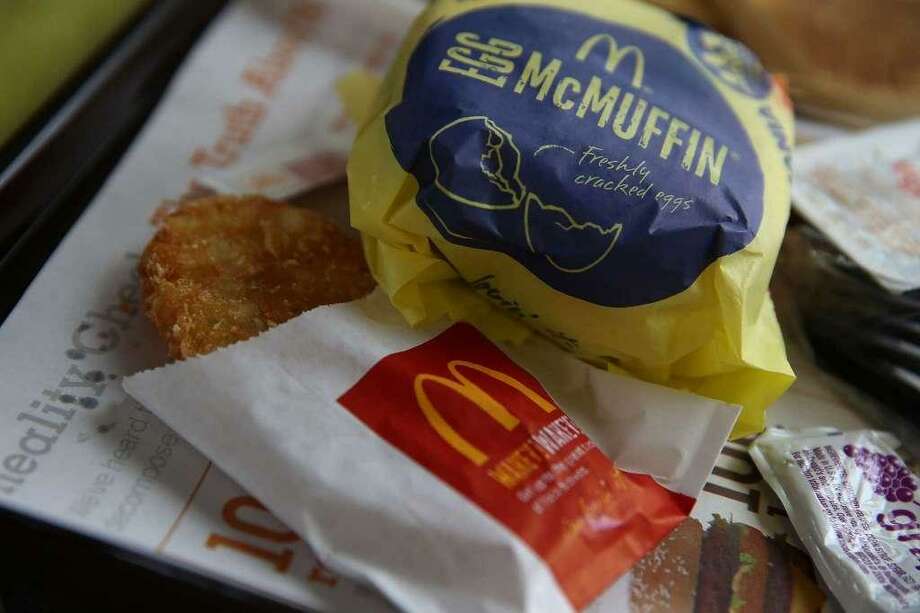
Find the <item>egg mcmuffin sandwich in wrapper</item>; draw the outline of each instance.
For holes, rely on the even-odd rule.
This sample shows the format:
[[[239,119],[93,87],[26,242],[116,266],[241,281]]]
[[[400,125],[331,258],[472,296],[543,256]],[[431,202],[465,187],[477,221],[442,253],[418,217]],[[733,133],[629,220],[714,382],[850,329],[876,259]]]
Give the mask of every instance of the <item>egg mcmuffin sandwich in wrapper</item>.
[[[733,435],[742,436],[763,429],[765,408],[794,381],[767,288],[789,213],[792,112],[786,96],[746,47],[708,29],[634,0],[526,0],[437,0],[416,20],[360,129],[348,167],[352,222],[363,234],[366,257],[374,276],[407,321],[415,326],[447,317],[471,321],[493,337],[516,341],[534,330],[597,365],[744,406]]]

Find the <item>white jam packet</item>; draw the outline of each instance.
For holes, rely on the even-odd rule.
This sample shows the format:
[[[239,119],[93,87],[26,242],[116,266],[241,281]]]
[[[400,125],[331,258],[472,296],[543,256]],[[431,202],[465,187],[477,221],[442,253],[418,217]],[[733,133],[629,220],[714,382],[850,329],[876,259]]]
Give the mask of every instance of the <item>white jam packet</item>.
[[[467,323],[424,330],[409,329],[379,290],[361,301],[315,309],[252,339],[203,356],[125,378],[124,388],[209,457],[308,542],[324,566],[373,585],[401,609],[412,611],[568,611],[589,605],[688,515],[738,414],[738,407],[596,370],[542,340],[502,350]]]
[[[868,130],[857,134],[827,139],[797,148],[794,157],[793,204],[797,212],[807,219],[883,286],[896,293],[920,288],[920,119]]]
[[[917,500],[918,479],[894,452],[897,442],[891,435],[869,430],[860,430],[842,433],[831,428],[818,428],[795,431],[771,428],[753,443],[750,454],[763,476],[781,500],[798,534],[828,586],[848,613],[884,611],[920,612],[920,504]]]

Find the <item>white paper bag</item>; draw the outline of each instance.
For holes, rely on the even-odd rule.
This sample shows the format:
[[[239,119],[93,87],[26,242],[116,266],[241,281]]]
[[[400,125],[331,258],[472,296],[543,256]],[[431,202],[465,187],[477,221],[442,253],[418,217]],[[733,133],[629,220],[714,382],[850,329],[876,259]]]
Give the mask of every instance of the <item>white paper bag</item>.
[[[246,488],[308,542],[326,566],[374,585],[402,609],[417,611],[562,611],[586,605],[687,516],[738,414],[737,407],[596,370],[540,340],[503,352],[466,323],[426,330],[408,329],[380,292],[358,302],[315,309],[248,341],[206,355],[126,378],[124,387]]]

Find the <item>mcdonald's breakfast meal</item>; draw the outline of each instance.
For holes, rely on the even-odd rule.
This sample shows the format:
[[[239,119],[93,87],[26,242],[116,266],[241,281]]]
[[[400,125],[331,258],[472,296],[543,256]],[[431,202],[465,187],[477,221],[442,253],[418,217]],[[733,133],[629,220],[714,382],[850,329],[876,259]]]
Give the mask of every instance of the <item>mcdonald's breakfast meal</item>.
[[[804,554],[750,526],[717,516],[706,525],[688,515],[727,437],[761,432],[765,410],[794,380],[767,287],[789,213],[791,108],[784,92],[741,43],[635,0],[592,4],[569,0],[434,0],[416,21],[365,117],[348,164],[350,214],[363,243],[316,213],[259,197],[211,196],[185,202],[163,218],[140,263],[145,310],[176,358],[198,357],[124,379],[125,389],[188,439],[304,538],[324,566],[369,583],[405,610],[522,611],[816,611],[824,603]],[[849,611],[920,610],[919,549],[911,547],[917,482],[877,433],[771,432],[756,442],[752,456],[779,494],[819,569]]]
[[[826,428],[793,431],[771,428],[754,442],[750,454],[766,480],[781,500],[799,536],[810,554],[820,574],[848,613],[884,611],[920,611],[920,503],[917,498],[918,478],[894,450],[900,445],[890,434],[867,430],[842,432]]]
[[[160,221],[160,227],[143,254],[139,266],[146,314],[168,345],[171,356],[180,360],[250,337],[318,305],[348,301],[366,295],[374,285],[363,258],[360,243],[318,213],[258,197],[216,196],[185,202]]]
[[[352,224],[364,234],[366,256],[373,276],[408,322],[416,326],[446,317],[473,322],[502,338],[518,338],[533,330],[579,356],[638,377],[743,405],[735,437],[763,430],[765,408],[794,381],[767,288],[789,213],[792,115],[787,96],[744,45],[636,0],[590,3],[574,0],[541,0],[536,2],[436,0],[417,18],[360,129],[348,166]]]
[[[135,225],[118,245],[138,274],[111,286],[118,301],[79,286],[92,309],[61,317],[48,339],[57,387],[34,380],[36,393],[11,403],[21,422],[0,470],[4,496],[46,515],[34,457],[40,455],[61,523],[200,568],[312,610],[519,613],[711,613],[816,613],[826,609],[825,585],[848,613],[920,612],[920,479],[900,456],[894,437],[874,430],[765,429],[767,407],[795,381],[768,288],[794,196],[803,215],[886,288],[905,293],[920,279],[910,219],[920,192],[916,121],[796,151],[793,189],[791,92],[809,106],[874,119],[919,110],[918,62],[900,64],[920,28],[916,0],[882,0],[890,14],[863,0],[602,0],[408,0],[391,14],[356,0],[301,0],[284,9],[246,0],[225,12],[231,40],[252,39],[244,54],[211,33],[177,84],[181,121],[164,109],[124,168],[140,177],[105,189],[106,207],[150,184],[189,191],[154,216],[155,233],[137,260]],[[124,369],[158,357],[136,349],[138,304],[166,344],[172,363],[124,377]],[[797,411],[823,424],[835,399],[799,389],[771,418],[775,425]],[[387,64],[411,13],[417,16],[382,80],[364,73]],[[205,72],[230,77],[229,89],[191,88]],[[700,19],[763,51],[767,70],[745,44],[704,26]],[[32,289],[17,310],[50,303]],[[211,134],[197,130],[174,140],[178,125],[210,125]],[[154,155],[179,161],[161,169],[144,161]],[[871,36],[896,16],[890,36]],[[97,413],[68,426],[77,410]],[[111,269],[127,276],[122,255]],[[352,228],[336,224],[347,209]],[[77,484],[61,496],[62,478]]]
[[[629,607],[629,589],[607,589],[687,517],[738,414],[738,407],[596,369],[545,341],[532,339],[518,347],[499,347],[470,324],[446,322],[422,329],[409,328],[381,291],[357,301],[315,308],[241,344],[125,378],[125,389],[208,456],[305,540],[325,567],[372,584],[400,609],[411,611],[572,611],[596,603],[597,610],[623,610]]]
[[[365,246],[316,213],[259,197],[212,196],[184,202],[163,218],[140,263],[145,310],[176,358],[199,357],[127,378],[125,389],[216,462],[308,542],[325,566],[369,582],[405,610],[528,611],[655,609],[654,593],[635,589],[671,568],[659,555],[686,565],[668,596],[702,610],[761,599],[771,573],[769,546],[739,528],[685,522],[727,436],[761,430],[764,407],[793,381],[766,286],[788,213],[790,113],[785,97],[749,51],[734,41],[631,0],[608,6],[561,0],[518,2],[437,0],[416,21],[359,136],[349,163],[350,212]],[[701,397],[625,377],[621,373],[700,392]],[[623,589],[608,589],[653,550]],[[715,576],[734,572],[730,588]]]

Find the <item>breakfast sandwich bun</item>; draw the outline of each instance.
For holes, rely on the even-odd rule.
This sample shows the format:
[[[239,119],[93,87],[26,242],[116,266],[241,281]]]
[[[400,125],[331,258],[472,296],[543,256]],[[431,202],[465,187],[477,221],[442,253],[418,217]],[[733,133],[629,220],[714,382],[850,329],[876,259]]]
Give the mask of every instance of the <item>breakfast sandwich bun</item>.
[[[917,60],[918,45],[917,37],[920,32],[920,4],[915,0],[827,0],[823,2],[803,2],[797,0],[714,0],[710,5],[718,11],[715,25],[741,40],[759,56],[767,69],[787,76],[791,95],[799,111],[828,120],[858,126],[920,114],[920,64]]]

